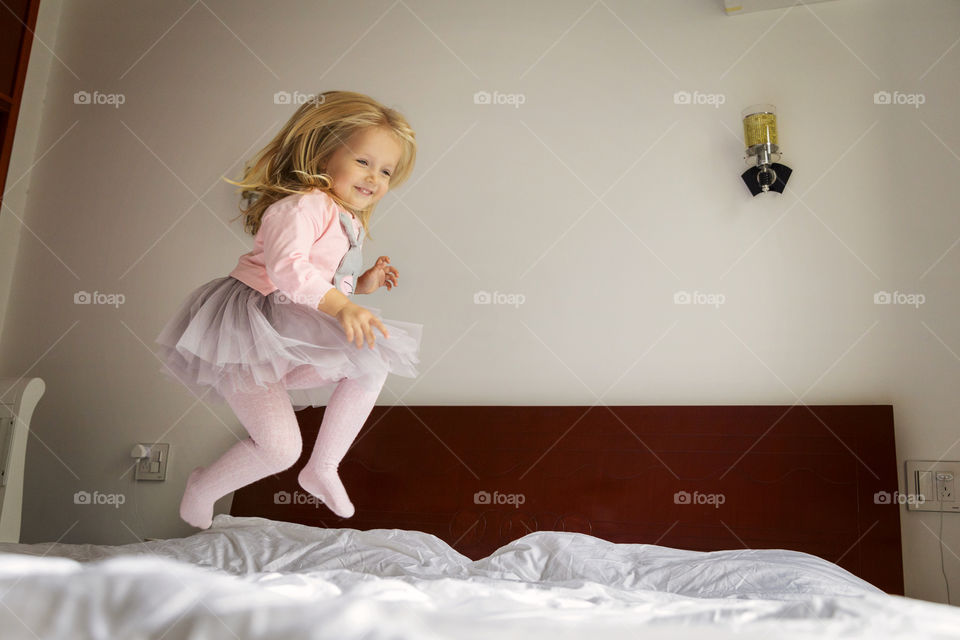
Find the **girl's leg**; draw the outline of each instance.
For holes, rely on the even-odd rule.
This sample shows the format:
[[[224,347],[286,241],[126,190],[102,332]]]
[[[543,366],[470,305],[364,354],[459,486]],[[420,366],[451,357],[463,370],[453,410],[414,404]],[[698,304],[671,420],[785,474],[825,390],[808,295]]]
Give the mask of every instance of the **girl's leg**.
[[[227,494],[255,481],[288,468],[297,462],[302,452],[302,441],[299,427],[288,395],[283,387],[275,384],[262,391],[247,393],[224,392],[224,397],[251,437],[236,443],[217,460],[208,466],[195,468],[189,477],[180,506],[180,515],[183,520],[196,527],[203,529],[211,527],[214,503]]]
[[[386,377],[387,372],[369,374],[368,383],[373,382],[376,390],[370,390],[361,379],[344,378],[339,381],[325,409],[318,436],[310,458],[298,477],[298,481],[302,487],[325,503],[334,513],[344,518],[352,517],[355,510],[337,474],[338,466],[372,410]]]

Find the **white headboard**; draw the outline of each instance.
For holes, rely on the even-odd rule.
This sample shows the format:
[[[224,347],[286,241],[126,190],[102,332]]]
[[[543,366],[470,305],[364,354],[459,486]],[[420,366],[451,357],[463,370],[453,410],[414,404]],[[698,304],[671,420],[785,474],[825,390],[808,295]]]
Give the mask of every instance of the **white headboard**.
[[[40,378],[0,378],[0,542],[19,542],[20,534],[25,457],[30,421],[35,407],[45,390],[45,382]]]

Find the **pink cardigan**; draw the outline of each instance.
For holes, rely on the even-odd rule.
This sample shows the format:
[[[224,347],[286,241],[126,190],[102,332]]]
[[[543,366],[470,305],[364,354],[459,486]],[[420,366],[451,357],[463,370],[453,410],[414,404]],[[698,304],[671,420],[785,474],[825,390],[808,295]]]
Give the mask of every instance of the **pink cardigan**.
[[[346,211],[323,191],[315,189],[305,194],[291,194],[271,204],[262,215],[260,228],[254,237],[254,247],[252,251],[241,256],[235,269],[229,274],[265,295],[279,289],[294,302],[317,307],[326,292],[333,288],[334,274],[350,246],[339,219],[340,210]],[[352,295],[355,283],[350,275],[342,280],[343,293]],[[352,221],[362,247],[362,223],[350,213],[346,212]]]

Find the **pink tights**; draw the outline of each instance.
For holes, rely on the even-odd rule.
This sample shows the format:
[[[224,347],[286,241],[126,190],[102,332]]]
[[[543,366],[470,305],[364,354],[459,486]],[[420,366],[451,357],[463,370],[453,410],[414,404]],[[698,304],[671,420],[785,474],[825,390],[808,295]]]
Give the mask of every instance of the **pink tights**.
[[[250,436],[234,445],[208,467],[196,467],[189,476],[180,506],[180,516],[185,522],[202,529],[210,528],[212,522],[214,502],[227,494],[262,478],[289,468],[300,458],[303,444],[298,423],[286,390],[279,382],[252,393],[225,392],[224,397]],[[339,381],[326,406],[318,436],[310,458],[298,476],[298,484],[323,502],[340,517],[349,518],[356,512],[336,472],[340,462],[371,412],[386,377],[385,373],[370,374],[380,383],[376,391],[371,391],[360,379],[344,378]],[[330,383],[311,371],[298,376],[290,388],[310,386],[307,377],[312,376],[317,386]]]

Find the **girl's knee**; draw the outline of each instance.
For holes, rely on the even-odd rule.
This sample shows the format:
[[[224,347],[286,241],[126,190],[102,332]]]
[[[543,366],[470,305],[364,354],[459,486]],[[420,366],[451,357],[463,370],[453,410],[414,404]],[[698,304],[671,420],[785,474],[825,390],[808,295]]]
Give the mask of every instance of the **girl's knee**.
[[[284,470],[294,465],[299,459],[302,452],[302,438],[298,431],[290,437],[281,440],[267,441],[258,443],[258,448],[261,455],[270,466],[276,468],[278,472]]]
[[[386,369],[382,370],[379,370],[368,372],[358,378],[366,382],[368,386],[382,387],[389,373]]]

